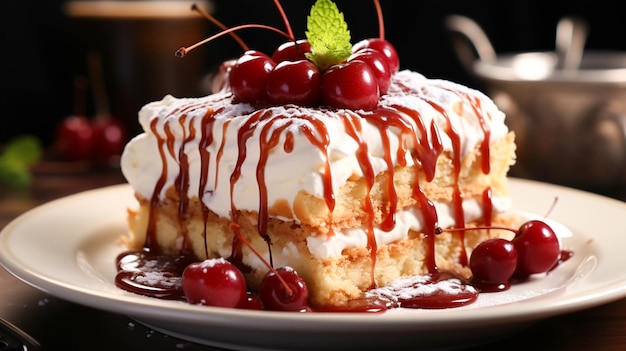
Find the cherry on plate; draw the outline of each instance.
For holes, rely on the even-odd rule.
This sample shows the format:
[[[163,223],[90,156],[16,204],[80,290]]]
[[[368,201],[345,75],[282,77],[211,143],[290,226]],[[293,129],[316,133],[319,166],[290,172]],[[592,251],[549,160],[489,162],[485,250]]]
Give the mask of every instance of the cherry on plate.
[[[510,279],[515,272],[518,261],[518,254],[515,247],[511,241],[501,238],[493,238],[481,242],[472,252],[470,257],[469,266],[472,272],[474,281],[482,286],[503,286],[505,289]]]
[[[556,264],[559,259],[561,250],[558,238],[552,228],[544,222],[539,220],[532,220],[522,224],[519,229],[518,232],[512,241],[516,248],[519,257],[516,273],[520,275],[528,275],[538,273],[544,273],[551,269]]]
[[[234,308],[245,303],[247,296],[247,290],[245,279],[241,271],[232,264],[223,258],[215,258],[193,263],[186,267],[182,276],[182,284],[186,299],[190,303],[211,306]]]
[[[263,305],[267,310],[282,311],[290,311],[303,312],[311,310],[307,305],[308,293],[308,289],[305,283],[293,268],[289,267],[279,267],[275,271],[270,270],[263,279],[259,288],[259,296]]]

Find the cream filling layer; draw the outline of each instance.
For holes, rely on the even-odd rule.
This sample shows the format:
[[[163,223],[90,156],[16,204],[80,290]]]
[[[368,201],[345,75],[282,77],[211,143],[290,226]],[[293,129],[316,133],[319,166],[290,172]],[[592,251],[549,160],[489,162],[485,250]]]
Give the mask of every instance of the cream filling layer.
[[[353,228],[334,233],[330,236],[307,237],[307,245],[310,253],[322,260],[332,259],[341,256],[345,249],[366,247],[368,243],[367,228]],[[412,208],[397,212],[395,228],[387,232],[378,228],[374,229],[375,238],[377,245],[384,245],[399,240],[407,238],[409,230],[420,231],[423,227],[423,219],[419,210]],[[444,228],[454,227],[455,223],[451,204],[443,203],[434,203],[438,216],[438,225]],[[464,199],[463,206],[466,222],[477,220],[483,216],[483,208],[479,199]],[[284,247],[280,254],[273,256],[275,264],[279,266],[289,264],[288,260],[299,259],[300,255],[295,245],[289,245]],[[494,214],[509,212],[512,208],[512,199],[504,197],[494,197],[492,201]],[[266,270],[266,265],[255,255],[251,253],[244,255],[244,262],[255,269]],[[230,255],[229,248],[219,254]]]
[[[352,229],[347,229],[329,236],[320,236],[307,238],[307,244],[310,252],[314,255],[322,260],[340,256],[345,249],[360,247],[366,247],[368,239],[367,230],[362,228],[356,228]],[[392,230],[387,232],[378,228],[374,228],[374,234],[377,245],[384,245],[407,237],[409,230],[421,231],[424,226],[424,222],[420,210],[414,207],[396,212],[396,224]],[[438,203],[434,203],[438,216],[438,225],[444,228],[452,227],[455,223],[452,206],[450,204]],[[465,199],[462,204],[464,212],[465,221],[468,222],[481,218],[483,212],[482,205],[478,199]],[[494,213],[503,213],[512,209],[512,199],[503,197],[494,197],[492,200]]]

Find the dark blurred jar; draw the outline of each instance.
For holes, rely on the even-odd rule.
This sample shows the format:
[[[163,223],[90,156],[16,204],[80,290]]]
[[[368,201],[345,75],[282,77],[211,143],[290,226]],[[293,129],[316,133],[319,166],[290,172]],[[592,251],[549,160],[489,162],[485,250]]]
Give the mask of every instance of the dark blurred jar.
[[[90,1],[70,1],[65,4],[65,13],[71,23],[72,31],[86,53],[95,52],[99,54],[109,102],[109,108],[112,115],[124,120],[133,136],[140,131],[137,121],[137,112],[146,103],[160,99],[168,93],[179,97],[194,97],[206,94],[202,81],[211,68],[207,63],[207,50],[197,50],[183,59],[175,57],[174,53],[179,47],[191,45],[207,37],[210,23],[190,8],[194,3],[207,12],[212,12],[211,2],[206,1]]]

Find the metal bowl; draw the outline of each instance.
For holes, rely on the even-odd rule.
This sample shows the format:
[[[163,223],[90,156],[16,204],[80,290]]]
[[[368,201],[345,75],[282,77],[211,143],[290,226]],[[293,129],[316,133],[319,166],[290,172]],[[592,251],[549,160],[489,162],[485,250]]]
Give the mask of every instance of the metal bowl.
[[[509,127],[517,133],[518,160],[512,171],[514,175],[587,189],[600,190],[618,187],[626,184],[626,52],[602,51],[582,52],[574,68],[562,68],[559,52],[531,52],[497,55],[490,47],[479,27],[464,17],[461,22],[456,22],[448,27],[457,33],[461,33],[466,40],[464,44],[458,40],[454,42],[460,59],[470,73],[485,84],[486,92],[506,114]],[[467,42],[474,47],[477,54],[468,57]]]

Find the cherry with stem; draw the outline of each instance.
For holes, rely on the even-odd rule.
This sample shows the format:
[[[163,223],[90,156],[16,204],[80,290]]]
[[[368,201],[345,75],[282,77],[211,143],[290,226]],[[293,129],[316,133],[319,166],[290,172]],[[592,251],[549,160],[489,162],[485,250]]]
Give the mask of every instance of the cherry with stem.
[[[103,71],[101,57],[98,53],[91,51],[87,58],[88,62],[89,76],[91,82],[96,114],[92,123],[94,132],[95,144],[93,152],[93,160],[102,164],[106,164],[111,157],[121,154],[127,140],[127,132],[125,127],[119,119],[112,117],[110,110],[110,106],[105,84]]]
[[[308,294],[308,290],[306,284],[298,275],[296,271],[289,267],[282,267],[275,269],[254,247],[241,233],[239,225],[233,222],[230,226],[237,239],[246,245],[269,269],[259,288],[259,296],[263,305],[267,309],[285,311],[292,311],[305,312],[310,310],[307,304]],[[271,260],[271,247],[268,247],[270,255]]]
[[[196,12],[223,30],[227,30],[229,28],[213,16],[201,9],[198,5],[194,3],[191,8],[191,10]],[[235,33],[231,31],[230,36],[239,44],[244,51],[250,50],[245,42]]]
[[[439,234],[446,232],[455,232],[471,230],[505,230],[513,232],[515,236],[510,242],[515,250],[517,257],[513,274],[521,278],[538,273],[545,273],[554,268],[559,261],[562,253],[559,240],[552,228],[545,221],[539,220],[530,220],[523,223],[517,230],[512,228],[500,226],[482,226],[467,228],[451,228],[445,229],[438,227],[434,233]],[[473,251],[469,261],[474,259],[478,261],[494,260],[494,257],[482,258],[484,257],[474,258],[475,255],[491,255],[490,251],[479,247],[486,243],[481,243]],[[494,264],[492,268],[480,263],[480,270],[484,272],[478,274],[482,277],[491,274],[497,274],[493,272],[499,270],[502,266]],[[501,241],[497,250],[502,251],[510,251],[509,247],[505,248],[501,246],[509,244]],[[489,270],[488,274],[482,274]]]

